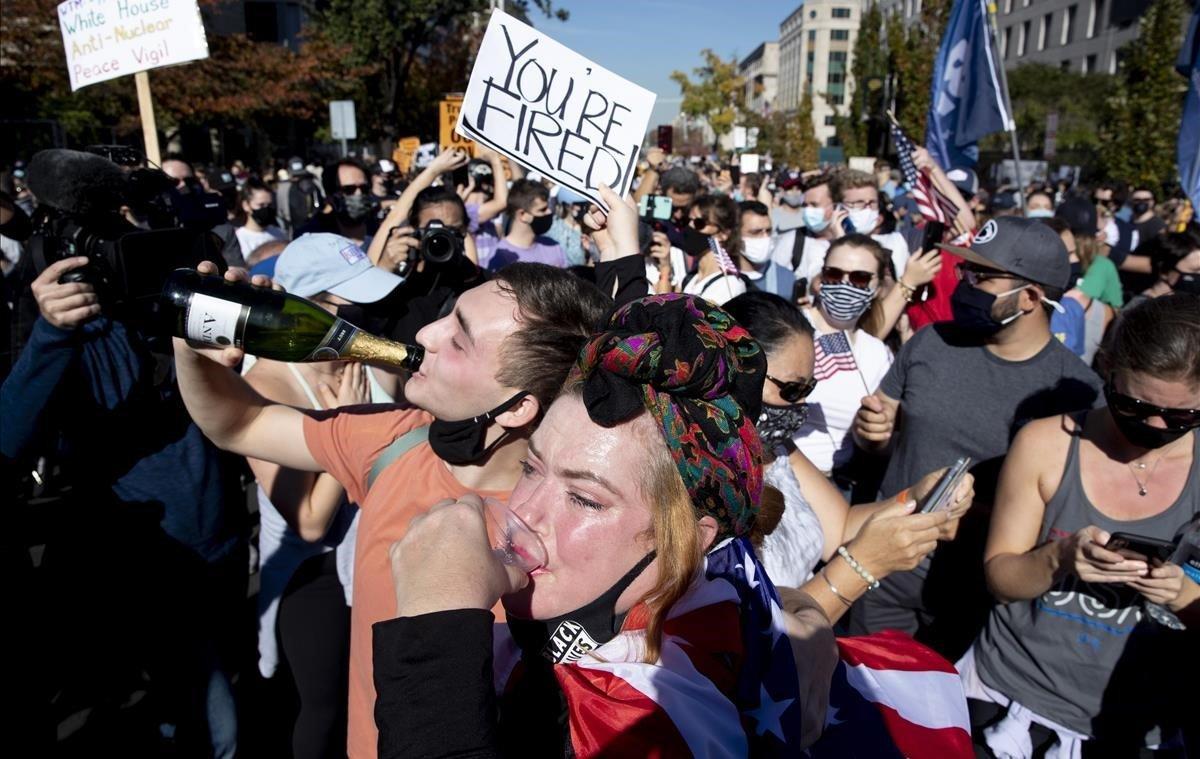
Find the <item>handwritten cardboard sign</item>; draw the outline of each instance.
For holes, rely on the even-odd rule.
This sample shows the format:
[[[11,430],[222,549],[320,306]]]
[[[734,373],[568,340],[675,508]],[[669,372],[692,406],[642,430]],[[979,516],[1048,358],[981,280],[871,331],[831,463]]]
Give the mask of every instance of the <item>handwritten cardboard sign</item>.
[[[462,150],[472,157],[476,155],[476,143],[464,137],[456,131],[463,100],[463,96],[448,96],[439,102],[439,147],[442,152],[455,149]]]
[[[67,0],[57,6],[58,14],[72,90],[111,79],[159,67],[205,58],[209,55],[205,32],[196,0]]]
[[[607,184],[623,195],[629,190],[656,95],[601,67],[498,9],[493,13],[473,67],[456,130],[602,205],[597,189],[600,184]]]

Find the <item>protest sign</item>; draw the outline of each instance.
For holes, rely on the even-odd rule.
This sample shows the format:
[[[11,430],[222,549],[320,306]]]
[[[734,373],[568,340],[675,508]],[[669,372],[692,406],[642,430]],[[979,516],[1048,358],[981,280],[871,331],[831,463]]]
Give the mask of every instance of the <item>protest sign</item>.
[[[739,166],[741,174],[753,173],[758,172],[760,167],[760,155],[751,153],[744,153],[739,155]]]
[[[420,139],[414,136],[406,137],[400,139],[398,145],[392,154],[392,159],[398,166],[400,173],[407,174],[412,167],[415,156],[420,145]]]
[[[463,99],[462,95],[454,96],[447,95],[439,104],[440,124],[439,147],[442,152],[455,149],[464,151],[473,158],[476,154],[476,146],[475,142],[459,134],[455,131],[462,105]]]
[[[604,206],[596,188],[605,183],[622,195],[628,192],[656,95],[601,67],[498,9],[493,12],[468,83],[456,131],[493,149]]]
[[[205,58],[209,55],[205,32],[196,0],[68,0],[57,7],[72,92],[95,83],[155,68]]]

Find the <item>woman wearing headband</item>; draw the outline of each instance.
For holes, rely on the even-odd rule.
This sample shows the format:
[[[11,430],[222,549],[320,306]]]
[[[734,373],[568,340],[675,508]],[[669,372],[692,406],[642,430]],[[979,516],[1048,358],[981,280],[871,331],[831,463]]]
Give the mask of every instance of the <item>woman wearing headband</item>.
[[[414,755],[593,756],[793,754],[814,737],[825,715],[822,705],[813,730],[806,713],[813,707],[803,672],[831,667],[835,654],[797,656],[792,616],[788,614],[748,543],[762,495],[762,449],[754,424],[759,414],[766,361],[758,344],[726,312],[696,297],[666,294],[628,303],[584,349],[567,384],[533,436],[524,475],[512,494],[511,508],[544,543],[547,561],[528,576],[492,558],[479,500],[471,498],[435,506],[392,551],[399,618],[375,626],[376,709],[381,757]],[[509,623],[493,627],[492,606],[502,599]]]

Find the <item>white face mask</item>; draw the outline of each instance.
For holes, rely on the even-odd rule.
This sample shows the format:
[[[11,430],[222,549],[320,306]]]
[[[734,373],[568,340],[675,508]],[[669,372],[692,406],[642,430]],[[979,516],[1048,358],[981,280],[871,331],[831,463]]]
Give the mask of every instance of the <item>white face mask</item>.
[[[767,235],[766,237],[744,238],[742,255],[752,264],[759,265],[767,261],[770,256],[771,248],[771,238]]]
[[[1049,209],[1028,209],[1025,214],[1027,218],[1051,218],[1054,216],[1054,212]]]
[[[879,214],[877,210],[870,209],[849,210],[848,217],[856,232],[863,234],[869,234],[873,232],[879,219]]]

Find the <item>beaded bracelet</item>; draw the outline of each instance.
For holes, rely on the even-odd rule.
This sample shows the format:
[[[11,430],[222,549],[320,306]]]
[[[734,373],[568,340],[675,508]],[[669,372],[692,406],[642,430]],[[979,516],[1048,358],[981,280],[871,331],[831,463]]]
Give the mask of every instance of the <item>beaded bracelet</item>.
[[[850,554],[844,546],[839,546],[837,552],[863,580],[867,585],[869,590],[877,589],[880,585],[879,581],[856,560]]]
[[[909,303],[912,303],[916,294],[916,288],[911,287],[902,281],[896,282],[902,294],[904,300]]]
[[[848,608],[852,607],[852,602],[840,594],[840,593],[830,580],[827,575],[823,567],[819,572],[819,573],[826,583],[833,595]]]

